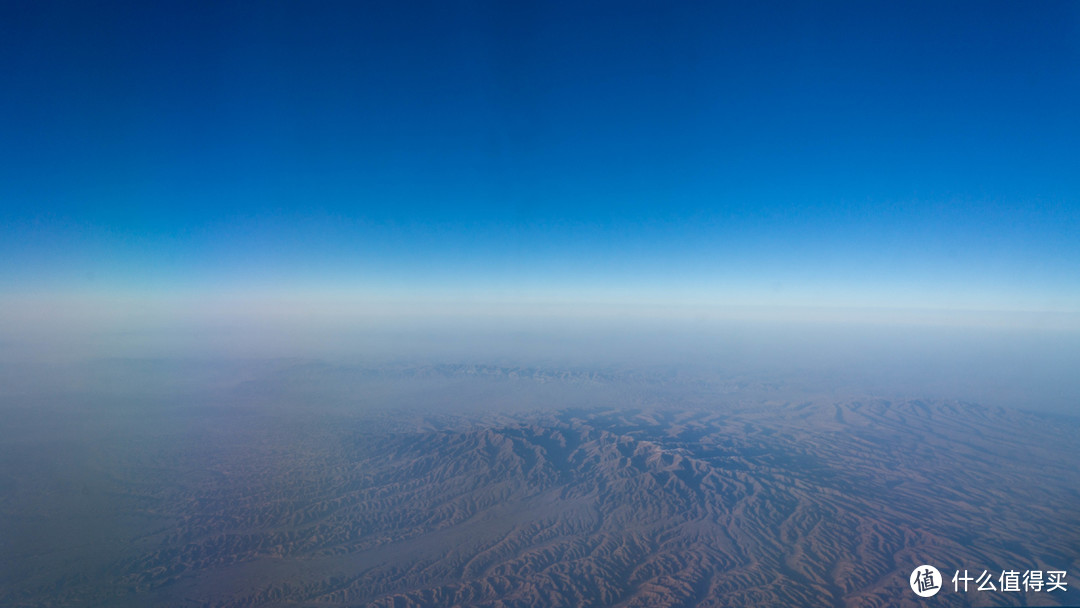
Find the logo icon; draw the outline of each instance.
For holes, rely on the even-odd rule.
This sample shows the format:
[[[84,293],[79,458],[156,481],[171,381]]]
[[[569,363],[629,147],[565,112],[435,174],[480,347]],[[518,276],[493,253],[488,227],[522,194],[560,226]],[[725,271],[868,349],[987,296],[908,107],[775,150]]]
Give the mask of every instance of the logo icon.
[[[941,587],[943,580],[939,572],[935,567],[928,565],[920,565],[911,574],[909,581],[912,590],[920,597],[931,597],[937,594]]]

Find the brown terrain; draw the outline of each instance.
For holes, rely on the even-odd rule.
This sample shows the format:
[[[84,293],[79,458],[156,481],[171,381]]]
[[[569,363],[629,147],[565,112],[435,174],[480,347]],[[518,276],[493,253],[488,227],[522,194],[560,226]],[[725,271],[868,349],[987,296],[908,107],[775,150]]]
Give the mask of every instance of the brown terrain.
[[[284,412],[247,407],[175,408],[148,422],[128,413],[50,420],[59,430],[43,440],[30,431],[41,422],[25,411],[5,433],[0,471],[0,606],[749,606],[1080,605],[1080,424],[1076,419],[950,402],[864,400],[738,401],[715,397],[678,405],[548,409],[528,412],[417,415]],[[1006,570],[1066,570],[1067,592],[953,591],[952,573],[965,569],[975,575]],[[946,579],[938,596],[921,600],[907,587],[915,565],[935,564]],[[497,374],[534,383],[536,372]]]

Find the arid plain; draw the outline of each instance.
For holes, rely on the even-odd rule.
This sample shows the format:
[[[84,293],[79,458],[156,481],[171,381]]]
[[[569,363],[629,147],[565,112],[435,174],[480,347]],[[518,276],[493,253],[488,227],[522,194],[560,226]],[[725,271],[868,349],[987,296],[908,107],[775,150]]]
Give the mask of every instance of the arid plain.
[[[73,411],[46,407],[9,408],[0,470],[3,555],[0,604],[14,606],[721,606],[1065,605],[1079,603],[1071,581],[1064,592],[954,591],[950,578],[956,570],[998,575],[1007,570],[1080,571],[1080,433],[1076,418],[948,401],[867,398],[782,400],[776,387],[755,387],[749,382],[699,382],[664,374],[466,365],[407,366],[374,369],[291,362],[206,392],[204,405],[158,399],[152,410],[129,393],[125,407],[106,397]],[[289,392],[259,376],[268,373],[303,392],[304,380],[353,388],[356,392],[297,406]],[[908,574],[921,563],[936,565],[946,579],[938,596],[923,601],[908,588]],[[416,406],[437,399],[460,407],[423,411]],[[154,377],[153,362],[126,373]],[[380,402],[387,407],[353,408],[350,403]],[[459,404],[487,402],[476,411]]]

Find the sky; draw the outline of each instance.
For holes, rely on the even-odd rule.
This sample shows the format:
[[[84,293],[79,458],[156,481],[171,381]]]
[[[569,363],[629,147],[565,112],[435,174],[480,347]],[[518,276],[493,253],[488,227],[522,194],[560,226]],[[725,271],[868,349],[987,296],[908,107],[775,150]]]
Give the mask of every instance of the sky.
[[[604,316],[605,312],[790,317],[785,311],[868,311],[876,321],[905,319],[910,311],[934,311],[945,324],[1004,313],[1080,328],[1080,4],[1067,2],[740,3],[652,2],[44,2],[0,4],[0,298],[8,326],[30,320],[47,325],[73,317],[121,326],[135,315],[300,315],[385,314],[403,311]]]

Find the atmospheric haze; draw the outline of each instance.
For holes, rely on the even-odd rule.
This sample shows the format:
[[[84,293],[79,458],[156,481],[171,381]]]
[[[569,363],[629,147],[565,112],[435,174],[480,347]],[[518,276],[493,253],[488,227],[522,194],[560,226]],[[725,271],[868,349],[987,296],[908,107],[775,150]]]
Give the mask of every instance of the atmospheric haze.
[[[1080,112],[1080,4],[1067,2],[744,3],[560,2],[77,3],[44,1],[0,4],[0,426],[0,605],[20,607],[599,607],[1080,605]]]

